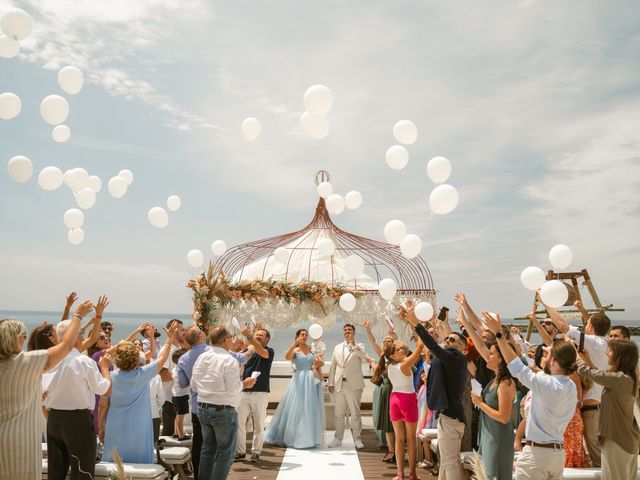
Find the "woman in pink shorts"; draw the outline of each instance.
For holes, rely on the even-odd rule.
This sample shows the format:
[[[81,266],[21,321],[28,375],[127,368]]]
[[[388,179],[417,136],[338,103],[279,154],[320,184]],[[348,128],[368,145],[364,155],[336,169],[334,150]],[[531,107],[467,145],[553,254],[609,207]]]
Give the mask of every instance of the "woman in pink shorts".
[[[410,473],[409,480],[417,480],[416,469],[417,458],[416,439],[415,433],[418,416],[417,398],[413,383],[413,375],[412,368],[419,358],[423,348],[422,342],[418,340],[415,350],[409,357],[407,345],[402,342],[396,341],[385,353],[381,360],[384,368],[385,357],[389,361],[388,370],[388,376],[393,388],[390,400],[390,417],[395,431],[395,447],[397,466],[397,475],[393,480],[404,480],[404,446],[406,438],[408,452]]]

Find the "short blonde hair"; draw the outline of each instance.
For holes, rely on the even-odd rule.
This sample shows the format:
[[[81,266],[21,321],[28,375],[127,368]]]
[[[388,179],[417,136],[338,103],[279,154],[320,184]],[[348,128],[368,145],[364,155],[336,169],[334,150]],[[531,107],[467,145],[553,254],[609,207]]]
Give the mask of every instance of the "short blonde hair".
[[[2,319],[0,322],[0,361],[8,360],[22,351],[19,342],[20,335],[26,335],[26,330],[24,324],[20,321],[13,319]]]
[[[140,356],[137,347],[131,342],[121,342],[116,348],[114,354],[114,361],[116,366],[123,371],[131,371],[139,366]]]

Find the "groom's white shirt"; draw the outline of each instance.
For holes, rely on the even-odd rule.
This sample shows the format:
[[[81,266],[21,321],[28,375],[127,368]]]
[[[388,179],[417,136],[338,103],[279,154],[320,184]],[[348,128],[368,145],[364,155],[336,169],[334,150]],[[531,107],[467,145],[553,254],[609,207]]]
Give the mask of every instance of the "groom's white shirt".
[[[352,390],[364,389],[364,379],[361,366],[365,352],[364,344],[357,343],[350,345],[344,340],[334,348],[328,379],[328,385],[335,387],[336,391],[340,391],[342,387],[343,378],[346,378]]]

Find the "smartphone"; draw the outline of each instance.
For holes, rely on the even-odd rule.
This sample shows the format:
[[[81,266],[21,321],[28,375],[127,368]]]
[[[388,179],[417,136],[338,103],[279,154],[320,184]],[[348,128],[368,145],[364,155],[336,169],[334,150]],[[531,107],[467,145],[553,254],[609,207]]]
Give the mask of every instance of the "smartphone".
[[[444,305],[441,309],[439,314],[438,315],[438,320],[443,321],[445,321],[447,313],[450,310],[445,306]]]
[[[583,329],[580,333],[578,349],[578,351],[582,353],[584,350],[585,333]]]

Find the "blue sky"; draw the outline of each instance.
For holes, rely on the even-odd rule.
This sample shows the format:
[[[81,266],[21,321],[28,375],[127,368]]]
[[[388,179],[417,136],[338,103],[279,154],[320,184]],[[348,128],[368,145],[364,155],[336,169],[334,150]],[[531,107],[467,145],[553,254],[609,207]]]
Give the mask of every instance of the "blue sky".
[[[359,190],[365,198],[362,208],[338,216],[334,222],[348,231],[380,239],[386,222],[397,217],[422,238],[441,304],[451,305],[454,291],[465,290],[474,305],[511,316],[526,313],[532,298],[519,282],[520,271],[529,264],[548,269],[547,253],[556,242],[571,245],[575,268],[588,268],[603,301],[628,308],[616,318],[640,318],[637,292],[640,224],[640,68],[640,8],[633,0],[619,3],[514,1],[435,2],[157,1],[36,0],[28,3],[0,0],[0,12],[17,5],[34,17],[34,30],[15,59],[0,59],[0,90],[18,93],[24,106],[18,118],[0,123],[0,159],[25,154],[32,159],[36,174],[22,186],[0,173],[0,270],[0,304],[3,309],[55,309],[72,288],[85,298],[109,293],[114,311],[188,312],[191,300],[183,283],[196,272],[186,262],[187,251],[197,248],[209,255],[211,241],[223,238],[229,246],[301,228],[312,217],[317,197],[312,175],[321,167],[330,171],[337,191]],[[76,205],[68,188],[47,192],[37,188],[37,171],[50,164],[65,169],[80,166],[104,180],[95,206],[85,213],[85,242],[75,247],[68,243],[62,214]],[[70,63],[82,69],[87,83],[79,95],[69,97],[71,140],[56,145],[38,111],[43,97],[61,92],[56,79],[58,69]],[[298,123],[304,91],[313,84],[326,84],[334,94],[330,137],[321,141],[305,137]],[[460,206],[449,216],[432,216],[427,197],[434,186],[426,176],[426,162],[435,155],[448,156],[454,168],[450,182],[461,192]],[[410,163],[403,171],[391,171],[383,161],[396,121],[407,118],[418,126],[419,140],[409,147]],[[173,194],[181,196],[182,206],[164,230],[154,229],[145,214]],[[106,181],[126,167],[136,176],[125,198],[116,201],[106,192]],[[250,115],[262,121],[262,136],[254,143],[243,141],[239,124]]]

